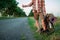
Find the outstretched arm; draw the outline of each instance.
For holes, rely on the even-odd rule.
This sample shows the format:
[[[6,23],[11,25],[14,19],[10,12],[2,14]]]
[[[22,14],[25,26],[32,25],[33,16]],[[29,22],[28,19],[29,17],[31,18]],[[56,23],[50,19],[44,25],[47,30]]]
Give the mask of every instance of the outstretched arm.
[[[33,0],[32,1],[32,2],[31,2],[27,5],[22,5],[22,7],[29,7],[33,5],[33,1]]]

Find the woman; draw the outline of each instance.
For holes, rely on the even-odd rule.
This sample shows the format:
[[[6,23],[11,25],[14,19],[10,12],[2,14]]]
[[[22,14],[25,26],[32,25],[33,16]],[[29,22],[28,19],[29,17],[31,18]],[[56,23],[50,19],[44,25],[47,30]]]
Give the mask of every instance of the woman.
[[[22,7],[28,7],[32,6],[33,7],[32,11],[33,10],[34,17],[36,21],[36,23],[37,31],[35,32],[39,32],[40,31],[39,22],[39,17],[41,19],[43,31],[46,31],[46,27],[44,21],[44,16],[42,16],[46,14],[45,7],[45,1],[43,0],[33,0],[27,5],[22,5]]]

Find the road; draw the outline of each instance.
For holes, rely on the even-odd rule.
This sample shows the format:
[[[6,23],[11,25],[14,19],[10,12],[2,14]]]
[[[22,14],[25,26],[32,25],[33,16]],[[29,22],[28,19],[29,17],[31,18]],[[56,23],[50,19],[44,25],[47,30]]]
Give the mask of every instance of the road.
[[[28,22],[28,18],[26,16],[25,18],[21,18],[11,19],[0,20],[0,40],[35,40],[33,36],[33,33],[30,28]]]

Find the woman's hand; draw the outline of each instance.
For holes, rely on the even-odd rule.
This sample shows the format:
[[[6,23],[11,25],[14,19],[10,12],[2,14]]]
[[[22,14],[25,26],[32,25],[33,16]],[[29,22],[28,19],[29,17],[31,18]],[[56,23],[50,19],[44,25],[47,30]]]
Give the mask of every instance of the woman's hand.
[[[22,7],[27,7],[27,5],[22,5]]]

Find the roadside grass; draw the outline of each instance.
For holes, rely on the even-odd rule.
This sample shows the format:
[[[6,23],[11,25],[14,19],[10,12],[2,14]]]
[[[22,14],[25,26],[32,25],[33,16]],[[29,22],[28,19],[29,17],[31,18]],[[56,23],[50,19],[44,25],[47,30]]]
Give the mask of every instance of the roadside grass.
[[[0,17],[0,20],[10,19],[19,18],[24,18],[22,17]]]
[[[12,19],[16,17],[0,17],[0,20],[8,19]]]
[[[0,17],[0,20],[10,19],[19,18],[24,18],[24,16],[20,17],[10,17],[2,16],[4,17]]]
[[[23,32],[21,35],[21,39],[19,40],[26,40],[26,38]]]
[[[34,34],[33,35],[36,40],[55,40],[59,39],[60,40],[60,22],[57,22],[59,20],[60,20],[60,18],[57,18],[57,20],[57,21],[56,21],[54,27],[55,25],[55,32],[49,35],[43,34],[41,34],[34,31],[36,31],[36,27],[34,26],[35,22],[35,21],[33,17],[28,17],[28,21],[31,29]]]

